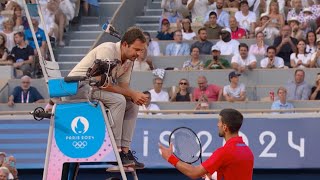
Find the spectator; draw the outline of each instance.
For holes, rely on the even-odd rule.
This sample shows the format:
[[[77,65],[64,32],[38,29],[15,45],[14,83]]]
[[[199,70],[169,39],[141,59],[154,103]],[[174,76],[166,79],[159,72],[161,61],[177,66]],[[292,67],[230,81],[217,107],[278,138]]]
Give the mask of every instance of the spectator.
[[[2,33],[0,33],[0,65],[12,65],[12,61],[8,61],[7,58],[9,53],[7,48],[6,47],[6,35]]]
[[[283,27],[285,23],[283,14],[280,13],[279,6],[279,1],[272,0],[269,5],[269,11],[265,11],[268,12],[268,15],[271,20],[270,23],[267,24],[271,27],[277,28],[278,30],[282,27]]]
[[[309,31],[306,35],[306,51],[307,53],[312,55],[313,54],[317,51],[316,35],[317,34],[313,31]]]
[[[231,39],[231,32],[230,28],[225,28],[221,30],[221,40],[219,40],[216,44],[216,46],[220,48],[221,55],[234,55],[239,54],[238,48],[239,44],[239,42],[237,40]]]
[[[207,33],[208,40],[209,39],[219,39],[220,35],[220,34],[222,27],[217,24],[217,15],[213,10],[211,13],[210,11],[209,17],[209,21],[206,22],[205,25]]]
[[[209,11],[208,10],[212,4],[213,4],[214,0],[188,0],[187,6],[189,10],[190,12],[191,10],[192,22],[198,22],[202,23],[204,21],[205,13]]]
[[[140,106],[139,107],[139,111],[145,110],[149,110],[151,111],[156,110],[160,110],[159,106],[155,104],[151,103],[151,93],[149,91],[145,91],[142,93],[146,95],[148,99],[144,105]],[[146,113],[139,112],[138,115],[144,115],[142,114],[153,115],[161,115],[161,113],[154,113],[148,112],[150,113],[144,112]]]
[[[169,23],[168,19],[164,19],[166,18],[162,19],[161,26],[161,31],[159,31],[156,37],[159,40],[173,40],[173,32],[171,32],[170,27],[170,21]]]
[[[277,56],[283,58],[284,62],[286,66],[290,67],[290,55],[294,52],[296,52],[296,45],[298,44],[298,40],[294,38],[290,37],[291,29],[292,28],[288,25],[284,25],[286,26],[283,26],[281,32],[281,36],[276,37],[274,40],[273,47],[274,45],[277,49]]]
[[[192,48],[191,49],[191,53],[190,51],[191,57],[191,59],[185,62],[184,63],[182,69],[185,70],[202,70],[204,67],[203,61],[200,60],[199,51],[200,51],[198,47],[194,47]]]
[[[155,69],[153,67],[152,61],[148,58],[147,57],[147,51],[145,50],[144,52],[140,53],[139,53],[137,58],[134,62],[134,64],[132,70],[133,71],[147,71]]]
[[[0,167],[0,180],[9,180],[9,176],[10,172],[8,169],[9,168],[4,167]]]
[[[251,11],[249,11],[249,6],[247,1],[241,1],[240,4],[240,11],[237,11],[235,14],[235,19],[236,17],[238,24],[239,22],[239,26],[244,29],[248,32],[249,32],[249,37],[252,38],[254,37],[254,33],[256,21],[256,14]]]
[[[177,23],[178,30],[179,29],[183,30],[182,31],[183,40],[195,40],[196,38],[196,33],[192,30],[191,23],[190,19],[188,18],[184,18],[184,19]]]
[[[212,45],[213,45],[212,42],[208,41],[207,38],[207,32],[205,27],[198,29],[198,38],[200,39],[191,45],[191,50],[193,47],[197,47],[200,51],[200,54],[210,54]]]
[[[21,85],[14,88],[12,93],[9,97],[8,105],[11,106],[12,106],[16,103],[40,103],[44,102],[44,100],[42,96],[34,86],[33,88],[30,84],[31,82],[31,78],[28,76],[23,76],[21,79]]]
[[[0,168],[4,162],[6,157],[6,153],[4,152],[0,152]]]
[[[294,109],[294,107],[291,103],[287,102],[287,89],[283,87],[281,87],[277,90],[278,100],[274,101],[272,104],[271,109],[274,110],[285,110]],[[289,112],[287,111],[285,112],[273,112],[273,114],[282,114],[291,113],[293,112]]]
[[[306,68],[310,67],[311,55],[306,53],[306,44],[304,40],[299,40],[297,45],[297,49],[296,53],[292,53],[290,57],[291,61],[291,67],[294,68]]]
[[[46,1],[39,1],[43,17],[45,21],[44,22],[45,27],[49,37],[55,42],[55,40],[58,40],[58,45],[64,45],[64,42],[61,42],[62,40],[61,36],[60,38],[59,35],[59,28],[57,24],[55,22],[55,7],[56,9],[55,3],[49,2],[51,3],[47,3]],[[42,23],[39,24],[40,29],[44,29],[44,27],[42,25]],[[44,2],[46,3],[43,3]]]
[[[224,4],[224,0],[216,0],[216,9],[212,11],[211,9],[209,12],[208,11],[205,17],[204,23],[208,21],[209,19],[209,15],[211,12],[215,12],[217,15],[217,24],[222,27],[230,27],[229,24],[229,20],[230,16],[228,12],[224,10],[223,9]]]
[[[298,39],[298,40],[303,39],[304,34],[302,30],[300,30],[300,23],[296,17],[292,17],[291,19],[288,19],[288,23],[290,26],[292,31],[291,32],[291,37]]]
[[[273,5],[273,6],[277,6],[279,10],[279,15],[280,13],[283,17],[285,14],[284,15],[285,10],[284,12],[285,7],[288,7],[288,4],[287,6],[285,1],[287,0],[266,0],[266,6],[265,4],[266,10],[263,12],[267,12],[270,13],[271,9],[270,11],[271,6],[271,2],[275,2],[273,1],[277,2],[277,5]],[[264,1],[260,1],[260,3],[262,2]]]
[[[17,4],[18,5],[14,6],[13,11],[14,12],[13,17],[14,22],[15,26],[14,27],[14,31],[23,31],[24,27],[23,26],[22,10],[21,6]]]
[[[212,59],[206,61],[205,66],[206,69],[225,69],[230,68],[230,64],[229,61],[221,57],[220,56],[221,52],[219,47],[215,45],[213,46],[212,47]]]
[[[242,28],[241,29],[238,25],[238,23],[235,17],[233,16],[231,16],[229,20],[230,27],[231,31],[231,38],[234,39],[245,39],[246,37],[246,30]]]
[[[168,44],[166,48],[166,52],[165,55],[170,56],[188,55],[190,51],[190,47],[189,44],[182,42],[182,34],[181,30],[176,30],[174,33],[174,40],[175,42]]]
[[[273,19],[270,18],[268,14],[264,13],[260,15],[260,26],[256,27],[255,32],[256,36],[258,32],[263,32],[264,35],[266,39],[273,39],[277,36],[279,36],[279,30],[277,28],[270,26],[270,24]]]
[[[169,100],[171,101],[182,102],[187,101],[191,101],[192,99],[192,95],[189,91],[189,84],[188,80],[183,78],[184,79],[180,79],[178,87],[176,91],[173,95],[171,99]]]
[[[257,61],[255,56],[251,54],[248,54],[248,46],[244,43],[240,43],[239,48],[239,54],[233,56],[231,61],[231,65],[233,69],[240,73],[242,73],[246,71],[247,69],[251,70],[256,68]]]
[[[163,10],[162,14],[162,18],[166,18],[171,23],[176,23],[178,19],[180,19],[183,17],[178,13],[177,9],[178,10],[181,4],[181,1],[173,0],[162,0],[161,3],[161,7]]]
[[[198,101],[202,99],[207,99],[209,103],[210,102],[215,101],[220,101],[222,92],[221,87],[217,86],[218,85],[212,84],[208,85],[207,78],[204,76],[199,76],[197,80],[198,85],[199,87],[194,89],[193,94],[193,101]]]
[[[169,101],[169,97],[168,92],[164,91],[162,88],[163,84],[163,80],[161,78],[157,77],[158,78],[154,78],[153,83],[154,87],[155,88],[148,91],[151,93],[151,102],[165,101]]]
[[[224,8],[237,8],[237,10],[240,6],[240,1],[234,0],[225,0]]]
[[[197,102],[198,102],[196,105],[195,110],[208,110],[210,105],[209,103],[210,103],[207,96],[203,94],[202,94]],[[206,113],[194,113],[197,114],[208,114]]]
[[[316,23],[316,19],[317,17],[313,15],[312,11],[310,7],[308,7],[303,9],[304,20],[301,24],[302,29],[304,30],[304,34],[305,34],[310,31],[316,31],[317,27]]]
[[[260,67],[262,68],[266,68],[270,69],[275,68],[284,68],[284,62],[282,58],[276,56],[276,47],[272,46],[269,46],[267,49],[267,57],[261,60],[260,63]]]
[[[18,179],[18,172],[16,168],[16,159],[12,156],[8,156],[10,157],[7,157],[2,165],[2,167],[4,167],[8,169],[9,171],[8,180],[13,180]]]
[[[45,57],[47,48],[46,38],[45,33],[42,29],[38,27],[39,25],[39,21],[38,17],[32,17],[32,26],[33,24],[35,34],[37,38],[38,43],[41,53],[42,56]],[[38,54],[37,51],[35,44],[35,42],[33,38],[32,33],[30,29],[31,28],[29,28],[25,30],[25,38],[27,43],[33,48],[35,56],[36,55]]]
[[[312,54],[311,58],[310,67],[316,67],[314,68],[320,67],[320,39],[318,39],[316,43],[317,43],[317,47],[316,52]]]
[[[315,87],[314,85],[311,89],[311,93],[310,100],[320,100],[320,73],[318,73],[316,77]]]
[[[258,55],[263,55],[263,57],[266,53],[267,47],[268,47],[264,42],[264,34],[262,32],[258,32],[257,34],[256,32],[256,44],[252,44],[250,47],[249,52],[249,54]]]
[[[158,42],[154,41],[153,42],[150,35],[151,34],[147,32],[143,32],[144,35],[146,39],[147,43],[147,55],[150,56],[159,56],[160,54],[160,50]]]
[[[292,0],[292,8],[288,13],[287,18],[288,20],[294,18],[296,18],[301,24],[304,21],[303,8],[301,0]]]
[[[14,38],[15,31],[13,30],[14,26],[14,22],[13,19],[5,18],[5,20],[3,22],[3,29],[2,34],[3,32],[6,36],[6,47],[8,48],[9,52],[10,52],[15,45]]]
[[[289,81],[286,87],[286,88],[288,91],[288,100],[308,100],[310,95],[311,88],[309,86],[306,81],[304,81],[305,74],[304,70],[300,69],[297,69],[294,74],[295,76],[293,81]]]
[[[239,76],[241,75],[236,73],[238,72],[233,71],[229,73],[229,79],[230,85],[228,85],[224,86],[223,91],[223,95],[226,101],[230,102],[241,101],[245,101],[246,99],[246,94],[245,85],[241,83],[240,85],[239,80]]]

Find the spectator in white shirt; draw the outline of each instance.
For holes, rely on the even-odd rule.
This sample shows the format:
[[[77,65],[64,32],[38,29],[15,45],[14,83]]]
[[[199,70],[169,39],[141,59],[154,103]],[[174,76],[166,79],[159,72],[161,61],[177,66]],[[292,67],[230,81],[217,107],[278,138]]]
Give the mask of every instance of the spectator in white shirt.
[[[148,54],[146,55],[151,56],[159,56],[161,55],[159,46],[158,42],[154,41],[153,42],[150,35],[151,34],[147,32],[143,32],[144,35],[146,39],[147,45],[148,46],[147,49]]]
[[[304,40],[299,40],[297,46],[297,50],[296,52],[291,54],[290,59],[291,67],[294,68],[306,68],[310,67],[311,58],[311,54],[308,54],[306,51],[306,44]]]
[[[230,85],[228,85],[224,86],[223,91],[223,95],[224,97],[228,102],[243,101],[247,98],[246,97],[245,85],[241,83],[240,85],[239,82],[239,76],[241,75],[236,73],[238,72],[233,71],[229,73],[229,79]]]
[[[224,4],[224,0],[216,0],[216,9],[214,10],[210,10],[207,12],[203,23],[207,23],[205,22],[209,21],[209,15],[212,11],[216,12],[217,16],[217,24],[222,27],[230,27],[229,24],[229,20],[230,16],[228,12],[224,10],[223,9]]]
[[[181,22],[177,22],[177,28],[181,30],[182,32],[183,40],[196,40],[197,36],[195,32],[192,29],[191,22],[189,18],[185,18],[182,20],[179,21]]]
[[[258,32],[263,32],[263,35],[264,33],[266,39],[274,38],[279,35],[280,32],[279,31],[276,27],[270,26],[272,20],[269,16],[268,14],[264,13],[260,15],[260,26],[256,27],[255,31],[256,35]]]
[[[214,1],[215,0],[188,0],[187,5],[188,8],[191,12],[192,18],[192,22],[198,22],[202,23],[204,19],[206,11],[207,13],[208,11],[208,9],[212,7],[209,6],[212,5]]]
[[[148,91],[151,93],[151,102],[165,101],[169,101],[169,97],[168,92],[167,92],[163,90],[162,91],[163,81],[161,78],[157,77],[158,78],[154,78],[153,83],[154,87],[155,88]]]
[[[235,16],[238,22],[240,27],[248,31],[250,35],[250,38],[254,38],[254,34],[256,19],[256,15],[251,11],[249,11],[249,6],[247,1],[241,1],[240,4],[240,11],[237,11],[235,14]]]
[[[267,69],[276,68],[284,68],[284,60],[281,58],[276,56],[276,47],[272,46],[269,46],[267,49],[267,57],[261,60],[260,63],[261,68],[266,68],[264,69],[269,68]]]
[[[229,28],[223,28],[221,31],[221,40],[218,41],[215,45],[220,48],[221,52],[221,55],[234,55],[239,54],[238,48],[239,44],[239,42],[237,40],[231,39],[231,29]]]
[[[255,56],[251,54],[248,54],[248,45],[244,43],[240,43],[239,48],[239,54],[232,57],[231,64],[232,68],[238,72],[241,73],[245,72],[247,69],[251,70],[256,68],[257,61]]]
[[[311,58],[310,67],[312,67],[319,68],[320,66],[320,39],[318,39],[316,43],[317,43],[317,47],[316,51],[312,54]]]
[[[144,110],[149,110],[151,111],[156,110],[160,110],[159,106],[155,104],[151,103],[151,93],[149,91],[145,91],[142,93],[146,95],[148,99],[144,105],[140,106],[139,107],[139,111]],[[138,115],[144,115],[142,114],[153,115],[161,115],[161,113],[154,113],[148,112],[150,113],[144,112],[139,112]]]

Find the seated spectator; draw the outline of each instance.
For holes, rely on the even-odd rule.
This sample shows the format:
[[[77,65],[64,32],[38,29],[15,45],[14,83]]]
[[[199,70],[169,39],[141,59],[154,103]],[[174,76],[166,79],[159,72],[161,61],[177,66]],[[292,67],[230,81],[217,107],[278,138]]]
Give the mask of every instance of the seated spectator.
[[[3,162],[2,167],[4,167],[8,169],[9,171],[8,180],[13,180],[18,179],[18,172],[16,168],[16,159],[12,156],[8,156],[10,157],[6,157],[4,163]]]
[[[284,8],[278,5],[282,4],[281,5],[285,2],[279,2],[282,0],[276,0],[278,1],[272,0],[273,1],[269,2],[268,9],[268,15],[271,20],[270,23],[268,23],[270,27],[273,27],[279,30],[280,28],[284,26],[285,22],[284,20],[283,11],[280,10]]]
[[[290,57],[291,61],[291,67],[294,68],[306,68],[310,67],[311,55],[306,53],[306,44],[304,40],[299,40],[297,45],[297,49],[296,53],[292,53]]]
[[[237,10],[240,6],[240,1],[234,0],[225,0],[224,8],[237,8]]]
[[[310,31],[316,31],[317,27],[316,20],[317,17],[313,15],[313,13],[310,7],[305,7],[303,10],[304,21],[301,24],[302,29],[304,33],[305,34]]]
[[[30,76],[33,70],[32,67],[33,62],[34,64],[34,52],[31,46],[28,45],[24,40],[24,33],[22,32],[16,32],[14,36],[15,43],[17,44],[12,50],[10,55],[13,59],[12,58],[13,63],[13,67],[22,71],[23,73],[23,75],[28,75]]]
[[[263,33],[265,38],[268,39],[273,39],[278,36],[279,36],[279,29],[276,28],[271,26],[271,21],[274,19],[270,19],[269,15],[265,13],[262,13],[260,17],[260,26],[256,27],[255,31],[256,37],[258,32],[262,32]]]
[[[0,33],[0,65],[12,65],[12,61],[8,61],[7,58],[9,53],[7,48],[6,47],[6,35],[2,33]]]
[[[231,65],[233,69],[240,73],[242,73],[248,70],[251,70],[256,68],[257,61],[255,56],[251,54],[248,54],[248,48],[247,44],[243,43],[240,43],[239,48],[239,54],[233,56],[231,61]]]
[[[139,111],[146,110],[160,110],[159,106],[155,104],[151,103],[151,93],[148,91],[144,91],[143,94],[147,95],[148,100],[147,100],[145,104],[141,106],[139,106]],[[153,113],[149,112],[151,113],[143,112],[145,113],[139,112],[138,115],[144,115],[142,114],[153,115],[161,115],[161,113]]]
[[[220,53],[220,48],[218,46],[214,45],[213,47],[212,45],[212,59],[206,61],[205,65],[205,69],[225,69],[230,68],[230,64],[229,61],[221,57],[220,58],[221,51]]]
[[[183,41],[184,40],[194,40],[198,37],[196,37],[196,33],[192,30],[191,22],[189,18],[184,18],[184,19],[177,23],[177,28],[182,30]]]
[[[191,45],[191,50],[193,47],[197,47],[200,50],[200,54],[210,54],[211,52],[212,42],[208,41],[207,38],[207,32],[205,27],[198,29],[198,38],[200,39]]]
[[[231,32],[230,28],[225,28],[221,30],[221,40],[218,41],[215,45],[220,48],[221,55],[234,55],[239,54],[238,45],[239,47],[239,42],[237,40],[231,39]]]
[[[286,88],[288,91],[288,100],[308,100],[310,95],[311,89],[307,83],[308,82],[304,81],[305,74],[304,70],[300,69],[296,69],[294,76],[295,74],[294,80],[288,82]]]
[[[23,76],[21,79],[21,85],[14,88],[13,91],[9,97],[8,104],[8,106],[12,106],[16,103],[40,103],[44,102],[44,100],[42,96],[34,86],[33,88],[30,84],[31,82],[31,78],[28,76]]]
[[[169,20],[164,18],[161,23],[161,31],[159,31],[156,37],[159,40],[173,40],[173,32],[171,32],[170,27],[170,22],[168,21]]]
[[[166,51],[165,55],[170,56],[177,56],[188,55],[190,51],[190,47],[189,44],[182,42],[182,34],[181,30],[176,30],[174,33],[174,42],[167,45],[166,50]]]
[[[306,36],[306,51],[307,53],[312,55],[313,54],[317,51],[317,47],[316,38],[317,37],[314,31],[309,31]]]
[[[257,34],[256,32],[256,44],[252,44],[250,47],[249,52],[249,54],[258,55],[265,55],[266,53],[267,47],[268,47],[264,42],[264,34],[262,32],[258,32]]]
[[[181,16],[178,12],[179,6],[182,4],[178,2],[180,1],[172,0],[162,0],[161,3],[161,9],[163,9],[162,14],[162,18],[164,18],[168,19],[170,23],[176,23],[177,21],[178,20],[182,18],[182,14]]]
[[[9,168],[4,167],[0,167],[0,180],[9,180],[9,176],[10,172],[8,169]]]
[[[208,21],[204,24],[206,28],[207,34],[207,38],[210,39],[218,39],[220,38],[220,34],[222,27],[217,24],[217,15],[213,10],[211,13],[210,11],[209,17],[209,21]]]
[[[300,22],[298,23],[302,23],[304,21],[303,8],[301,0],[292,0],[292,9],[288,12],[287,16],[287,20],[289,20],[293,18],[295,18]]]
[[[273,47],[274,45],[277,49],[277,56],[283,58],[285,65],[286,66],[291,67],[290,64],[290,57],[293,52],[296,52],[296,45],[298,44],[298,40],[294,38],[290,37],[291,29],[292,28],[288,25],[284,25],[286,26],[283,26],[281,32],[281,36],[276,37],[274,40]]]
[[[216,101],[220,101],[222,92],[221,87],[217,86],[219,85],[212,84],[208,85],[207,78],[204,76],[199,76],[197,80],[198,85],[199,87],[194,89],[193,94],[193,101],[198,101],[204,98],[204,99],[208,99],[208,102]]]
[[[260,62],[260,67],[263,68],[271,69],[274,68],[284,68],[284,62],[282,58],[276,56],[276,47],[272,46],[269,46],[267,49],[267,57],[262,59]]]
[[[285,110],[294,109],[294,107],[291,103],[287,102],[287,89],[283,87],[281,87],[277,90],[278,100],[274,101],[272,104],[271,109],[274,110]],[[273,112],[273,114],[282,114],[291,113],[293,112]]]
[[[204,21],[204,23],[208,21],[209,19],[209,15],[212,11],[216,13],[217,15],[217,22],[219,26],[224,27],[230,27],[229,24],[229,20],[230,16],[228,12],[224,10],[223,9],[224,4],[224,0],[216,0],[216,9],[213,10],[209,10],[206,14]]]
[[[301,29],[300,31],[300,23],[296,17],[292,17],[291,19],[288,19],[288,23],[291,28],[291,37],[292,37],[298,40],[303,39],[304,33]]]
[[[271,7],[274,6],[278,7],[278,11],[275,12],[279,12],[280,15],[284,16],[285,8],[288,7],[288,9],[291,5],[291,0],[289,0],[289,1],[288,5],[287,3],[286,5],[286,1],[288,1],[288,0],[266,0],[265,3],[266,3],[265,6],[265,11],[263,12],[268,12],[269,14],[272,13]],[[271,2],[275,2],[274,1],[278,3],[276,4],[271,4]],[[260,1],[260,3],[262,2],[264,1]],[[272,8],[276,9],[275,7]]]
[[[133,71],[147,71],[155,69],[153,67],[152,61],[147,57],[147,52],[146,50],[143,52],[139,53],[137,58],[134,62],[134,64],[132,70]]]
[[[315,87],[314,85],[311,89],[311,93],[310,100],[320,100],[320,73],[318,73],[316,77]]]
[[[192,99],[192,94],[189,92],[188,87],[189,89],[189,84],[188,80],[183,78],[184,79],[180,79],[178,87],[170,100],[171,101],[181,102],[186,101],[191,101]]]
[[[18,5],[14,6],[13,11],[14,12],[13,17],[14,22],[15,26],[14,27],[14,31],[23,31],[24,28],[23,23],[22,9],[21,6],[17,4]]]
[[[9,53],[15,45],[14,37],[15,31],[13,30],[14,26],[14,21],[12,19],[6,18],[5,19],[3,22],[3,29],[2,34],[3,32],[6,36],[6,48],[7,46]]]
[[[145,32],[143,32],[144,35],[146,39],[147,45],[148,46],[147,49],[147,56],[157,56],[161,55],[159,45],[159,43],[155,41],[152,41],[150,34],[151,33]]]
[[[254,37],[254,33],[256,21],[256,16],[254,12],[250,11],[249,10],[249,6],[247,1],[241,1],[240,4],[240,11],[237,11],[235,14],[235,18],[237,19],[237,23],[238,21],[240,27],[244,29],[248,32],[249,32],[249,37],[252,38]]]
[[[158,78],[154,78],[153,83],[154,87],[155,88],[148,91],[151,93],[151,102],[165,101],[169,101],[169,97],[168,92],[164,91],[162,88],[163,84],[163,80],[161,78],[157,77]]]
[[[39,21],[38,17],[32,17],[32,24],[34,28],[34,31],[36,35],[38,43],[42,56],[45,57],[47,48],[46,38],[44,30],[43,30],[37,26],[39,26]],[[33,38],[32,33],[30,29],[31,28],[29,28],[25,30],[25,39],[27,43],[28,44],[33,48],[34,52],[35,55],[39,54],[38,53],[36,48],[34,39]]]
[[[191,59],[185,62],[184,63],[182,69],[185,70],[202,70],[204,67],[203,61],[200,60],[199,51],[200,51],[198,47],[195,47],[191,48]]]
[[[6,153],[4,152],[0,152],[0,168],[4,162],[4,161],[6,157]]]
[[[40,5],[44,21],[44,28],[42,23],[39,24],[40,29],[42,29],[46,28],[46,33],[47,31],[49,38],[50,36],[50,40],[54,41],[58,40],[58,44],[59,46],[64,45],[64,43],[59,35],[59,32],[60,34],[59,28],[55,21],[55,18],[56,4],[51,2],[49,3],[46,1],[39,1]]]
[[[319,68],[320,66],[320,39],[318,39],[316,43],[317,43],[317,47],[316,52],[312,54],[311,58],[310,67]]]
[[[243,39],[247,38],[246,31],[245,29],[239,27],[238,24],[238,23],[235,17],[233,16],[231,16],[229,20],[230,27],[231,33],[231,39]]]
[[[229,79],[230,85],[228,85],[224,86],[223,91],[223,95],[226,101],[230,102],[241,101],[245,101],[246,99],[246,94],[245,85],[241,83],[239,83],[239,76],[241,76],[241,75],[234,71],[233,71],[229,73]]]
[[[190,11],[191,11],[192,22],[195,22],[202,23],[204,19],[206,11],[207,12],[211,7],[209,6],[213,4],[213,1],[211,0],[188,0],[187,6],[189,10]]]

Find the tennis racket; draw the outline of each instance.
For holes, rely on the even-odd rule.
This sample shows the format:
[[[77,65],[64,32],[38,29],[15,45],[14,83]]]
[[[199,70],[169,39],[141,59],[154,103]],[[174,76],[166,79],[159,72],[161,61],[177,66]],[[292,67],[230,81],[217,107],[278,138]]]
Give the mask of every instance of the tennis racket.
[[[187,127],[180,127],[173,130],[169,137],[169,144],[173,143],[174,150],[173,154],[181,161],[189,164],[196,163],[199,159],[201,164],[202,162],[202,146],[199,138],[195,132],[191,129]],[[206,176],[205,180],[210,180],[210,178]]]

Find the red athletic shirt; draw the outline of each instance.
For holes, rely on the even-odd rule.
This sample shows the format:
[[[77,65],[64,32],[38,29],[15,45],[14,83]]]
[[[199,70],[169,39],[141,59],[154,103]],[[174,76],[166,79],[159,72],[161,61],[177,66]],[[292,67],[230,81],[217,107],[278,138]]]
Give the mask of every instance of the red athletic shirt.
[[[246,31],[245,30],[241,28],[237,28],[237,30],[236,31],[232,31],[231,35],[231,39],[241,39],[246,36]]]
[[[234,137],[229,139],[223,147],[217,149],[206,161],[201,164],[211,175],[217,170],[218,180],[252,180],[254,157],[252,152],[248,146],[246,146],[241,137]]]

